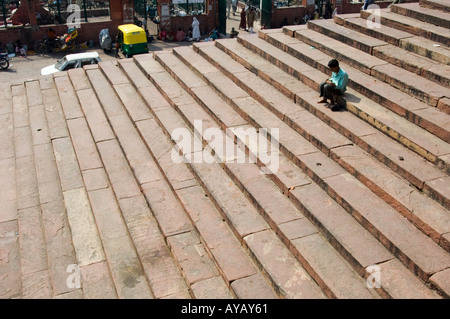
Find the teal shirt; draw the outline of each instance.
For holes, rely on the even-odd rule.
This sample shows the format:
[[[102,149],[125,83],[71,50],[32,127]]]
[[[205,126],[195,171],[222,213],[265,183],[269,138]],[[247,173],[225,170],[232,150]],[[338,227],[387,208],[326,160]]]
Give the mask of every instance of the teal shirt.
[[[338,72],[332,72],[332,75],[330,79],[336,86],[336,89],[339,89],[343,94],[346,90],[346,88],[348,84],[348,75],[341,67]]]

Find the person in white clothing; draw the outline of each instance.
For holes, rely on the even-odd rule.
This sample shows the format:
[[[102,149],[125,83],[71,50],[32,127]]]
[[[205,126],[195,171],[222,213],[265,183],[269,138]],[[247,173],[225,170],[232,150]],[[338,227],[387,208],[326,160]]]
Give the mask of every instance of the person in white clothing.
[[[201,36],[199,27],[200,23],[196,17],[193,17],[192,27],[193,29],[193,38],[195,41],[199,41]]]

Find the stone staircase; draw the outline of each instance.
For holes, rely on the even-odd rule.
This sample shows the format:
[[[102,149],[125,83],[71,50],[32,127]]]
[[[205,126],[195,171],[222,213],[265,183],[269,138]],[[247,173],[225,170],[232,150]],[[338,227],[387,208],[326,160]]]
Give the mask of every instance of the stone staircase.
[[[397,5],[381,12],[381,28],[367,28],[368,13],[335,16],[335,20],[311,20],[307,26],[289,26],[231,39],[200,43],[68,71],[16,85],[0,85],[0,140],[0,203],[0,298],[299,298],[450,298],[450,51],[448,47],[449,8],[445,1],[429,0]],[[346,111],[334,112],[318,103],[318,86],[330,74],[326,63],[335,56],[350,76]]]

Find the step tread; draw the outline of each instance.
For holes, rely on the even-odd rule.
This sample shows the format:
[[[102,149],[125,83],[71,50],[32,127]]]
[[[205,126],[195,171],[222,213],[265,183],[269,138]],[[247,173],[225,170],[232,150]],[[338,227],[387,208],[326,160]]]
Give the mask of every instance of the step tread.
[[[381,23],[383,23],[383,20],[393,21],[404,26],[408,32],[412,33],[423,32],[436,34],[443,37],[447,43],[450,38],[448,34],[448,29],[443,27],[437,26],[433,24],[416,20],[412,18],[404,16],[394,13],[387,9],[381,9]],[[364,18],[364,10],[362,16]]]
[[[335,19],[344,21],[343,24],[345,26],[359,26],[358,30],[365,30],[365,32],[370,32],[370,34],[376,35],[378,39],[391,43],[394,42],[397,46],[400,40],[406,38],[413,37],[413,35],[407,32],[400,30],[387,26],[383,26],[383,28],[369,28],[368,26],[367,19],[361,18],[359,14],[356,17],[352,15],[348,14],[338,15]]]
[[[249,193],[254,203],[258,205],[269,218],[268,223],[272,224],[272,228],[278,229],[278,225],[304,217],[288,201],[267,178],[260,174],[260,170],[256,165],[245,162],[248,164],[230,163],[225,164],[226,169],[231,172],[237,182]],[[173,73],[183,86],[187,86],[186,79],[191,79],[194,74],[192,71],[190,76],[183,74],[188,71],[183,67],[179,67],[179,63],[174,63],[174,55],[166,53],[158,55],[158,59]],[[349,266],[343,266],[342,261],[334,260],[335,264],[339,265],[344,268]],[[192,111],[191,106],[187,109],[182,112]],[[331,277],[325,279],[329,283]],[[269,201],[268,193],[272,194]],[[352,277],[351,270],[348,278]],[[321,267],[326,266],[326,261]],[[203,101],[206,105],[208,101]],[[165,64],[166,60],[170,62]]]
[[[427,79],[384,61],[350,46],[343,46],[340,41],[332,39],[313,30],[306,30],[294,35],[302,41],[310,42],[312,41],[321,48],[325,48],[326,51],[330,50],[334,53],[337,53],[340,59],[344,59],[344,63],[350,64],[353,68],[346,71],[351,73],[354,68],[359,69],[363,72],[382,80],[386,83],[431,105],[436,106],[439,98],[450,95],[449,89]],[[369,61],[363,68],[359,68],[366,60]]]
[[[374,117],[382,123],[386,120],[389,121],[387,127],[399,129],[401,133],[411,141],[413,141],[422,148],[426,148],[426,153],[432,154],[437,151],[439,155],[435,154],[431,159],[433,162],[437,156],[445,155],[448,151],[444,150],[450,145],[441,139],[434,136],[406,120],[395,114],[390,113],[390,111],[350,88],[347,91],[359,99],[354,102],[349,99],[349,102],[360,107],[370,114],[377,109],[380,110],[374,114],[389,114],[389,116]],[[427,120],[435,126],[435,129],[428,129],[433,132],[436,129],[441,130],[437,134],[445,138],[448,134],[445,130],[447,126],[448,118],[445,114],[421,103],[411,97],[399,96],[398,92],[387,95],[385,92],[389,91],[385,84],[375,82],[362,73],[355,70],[350,67],[344,65],[341,67],[352,70],[352,81],[358,82],[365,87],[369,87],[377,92],[385,96],[384,98],[389,100],[398,101],[396,102],[409,108],[395,111],[408,117],[407,113],[416,114],[425,114]],[[316,62],[324,67],[327,62],[321,59]],[[433,151],[429,150],[430,145],[440,145]],[[306,50],[305,46],[295,48],[289,44],[289,46],[295,50],[300,49]],[[401,129],[395,122],[401,123],[406,129]],[[421,142],[424,137],[430,138],[430,140]],[[258,45],[255,39],[251,39],[254,45]],[[282,54],[278,51],[277,56],[281,58]],[[289,68],[295,68],[295,65],[289,65]],[[411,102],[408,105],[406,101]],[[441,128],[444,128],[443,132]]]
[[[306,272],[300,264],[273,232],[267,230],[245,236],[245,242],[250,248],[260,263],[264,265],[271,278],[277,286],[279,292],[286,298],[293,299],[322,299],[326,297],[319,287]]]
[[[308,22],[308,29],[316,30],[326,35],[331,36],[332,34],[332,38],[338,40],[358,49],[370,54],[375,47],[383,46],[388,44],[386,42],[375,38],[344,27],[340,25],[336,24],[334,20],[312,20]]]
[[[392,11],[398,14],[402,14],[411,17],[412,14],[414,18],[424,22],[427,22],[438,25],[442,27],[450,28],[450,14],[445,12],[434,9],[427,8],[422,6],[418,2],[414,3],[399,3],[395,4],[390,7]]]
[[[417,253],[415,246],[409,246],[405,241],[401,244],[399,243],[404,249],[409,250],[416,256],[412,258],[419,258],[419,263],[426,267],[431,266],[429,273],[432,273],[436,271],[446,267],[446,263],[450,260],[444,251],[442,251],[440,247],[436,245],[427,237],[413,227],[407,222],[390,207],[388,209],[386,206],[386,213],[388,217],[395,219],[395,223],[400,223],[402,225],[398,227],[404,227],[405,231],[410,231],[418,236],[421,245],[430,245],[430,249],[436,249],[436,251],[440,256],[438,259],[438,261],[443,263],[435,269],[433,264],[428,264],[428,257],[423,259]],[[367,189],[363,186],[353,177],[352,176],[348,182],[352,183],[356,182],[363,189]],[[372,200],[379,201],[379,204],[384,206],[386,204],[376,196],[371,196]],[[335,178],[339,179],[338,176],[351,176],[346,173],[341,175],[337,175]],[[394,234],[390,230],[386,230],[393,235],[393,240],[396,241]],[[325,180],[331,179],[334,177],[330,177]],[[388,228],[392,226],[384,225]],[[374,221],[376,224],[377,222],[375,219]],[[217,89],[220,90],[220,87]]]
[[[425,181],[443,176],[446,174],[432,165],[433,164],[424,165],[423,160],[417,155],[405,149],[401,150],[401,146],[395,143],[389,141],[389,138],[382,138],[383,143],[371,144],[369,139],[376,131],[365,123],[366,128],[362,129],[359,134],[356,130],[353,134],[360,137],[364,142],[380,150],[396,165],[404,167],[406,171],[418,177],[407,175],[408,179],[412,180],[418,187],[422,187]],[[355,127],[357,123],[362,122],[351,117],[345,121],[345,116],[349,117],[345,111],[341,113],[337,113],[333,116],[335,120],[341,123],[346,127]],[[253,61],[258,59],[258,57],[252,56],[245,52],[244,50],[250,51],[242,48],[236,48],[237,44],[230,42],[230,46],[224,42],[223,46],[227,47],[231,51],[233,51],[240,55],[246,54],[246,61],[250,61],[251,66]],[[295,122],[295,118],[301,117],[303,113],[298,114],[288,114]],[[407,155],[408,160],[404,161],[399,160],[400,153],[402,156]],[[315,108],[315,102],[311,100],[310,104]],[[438,139],[437,140],[445,146],[447,144]],[[392,147],[396,150],[394,152],[388,147]],[[306,98],[306,94],[302,94],[301,97]],[[374,102],[368,101],[372,105],[376,105]],[[352,120],[352,125],[349,124],[348,120]],[[384,116],[391,121],[390,116]],[[271,69],[268,65],[265,69]],[[311,93],[311,99],[315,98]],[[419,137],[425,134],[417,134]],[[420,182],[416,181],[416,178],[419,178]],[[381,135],[376,132],[377,137]],[[371,139],[376,142],[378,139]],[[278,57],[283,54],[278,53]],[[393,154],[397,154],[397,156],[393,156]],[[424,168],[427,172],[425,174]]]

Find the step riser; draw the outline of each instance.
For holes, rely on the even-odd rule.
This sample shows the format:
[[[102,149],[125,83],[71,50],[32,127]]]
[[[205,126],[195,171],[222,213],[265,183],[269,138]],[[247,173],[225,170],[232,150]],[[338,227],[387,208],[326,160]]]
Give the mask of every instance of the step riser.
[[[190,171],[216,208],[221,215],[223,219],[228,221],[227,223],[234,234],[234,235],[246,250],[247,254],[252,257],[253,261],[258,265],[260,269],[265,275],[267,279],[271,282],[272,288],[276,291],[279,296],[283,296],[283,292],[279,286],[272,279],[269,274],[248,245],[246,244],[245,239],[236,227],[230,222],[226,212],[220,202],[216,200],[214,194],[204,182],[201,173],[196,169],[194,165],[188,163],[187,166]],[[173,108],[184,120],[191,131],[194,129],[192,123],[190,123],[188,118],[180,111],[175,102],[170,100],[170,98],[166,96],[168,102]],[[154,85],[163,93],[162,89],[157,82],[153,80],[152,76],[147,74],[147,75]],[[247,193],[246,195],[252,204],[256,204],[255,200]],[[170,134],[164,126],[160,125],[164,130],[166,135]],[[223,163],[219,165],[226,171],[226,164]],[[207,141],[203,140],[204,146],[208,146]],[[156,55],[157,62],[163,63]],[[176,78],[175,73],[171,72],[172,76]],[[261,212],[261,207],[256,206]],[[177,79],[178,83],[183,83]],[[155,119],[157,119],[157,114],[155,114]],[[268,220],[273,225],[272,221]]]
[[[221,165],[225,171],[236,184],[264,217],[268,223],[282,241],[287,245],[289,249],[297,258],[307,270],[310,275],[311,275],[330,298],[337,298],[332,291],[320,277],[317,273],[301,255],[294,245],[290,244],[290,241],[283,232],[264,210],[250,191],[246,187],[235,173],[225,164]],[[364,267],[357,262],[348,251],[345,251],[344,247],[335,240],[330,240],[331,244],[340,251],[342,256],[345,256],[350,263],[356,263],[357,265],[358,272],[363,278],[365,275]],[[280,181],[275,174],[272,174],[267,176],[276,184],[280,183]],[[186,87],[186,84],[172,72],[171,72],[181,86]],[[247,155],[251,152],[245,142],[239,140],[240,145],[244,145]],[[156,58],[169,72],[169,67],[158,57]],[[319,223],[322,229],[327,235],[327,237],[331,238],[331,236],[323,226]],[[258,166],[264,167],[264,164],[258,160]],[[300,204],[301,210],[305,208]],[[287,185],[281,188],[286,189]],[[286,197],[289,194],[285,193]],[[313,216],[311,213],[309,216]]]
[[[390,36],[384,33],[377,30],[377,28],[369,28],[365,25],[361,25],[353,22],[352,19],[347,19],[339,18],[335,17],[335,22],[340,25],[344,26],[350,29],[372,37],[396,46],[399,46],[400,42],[400,39],[396,37]]]
[[[296,33],[295,37],[301,41],[309,44],[317,48],[321,51],[349,65],[366,74],[376,78],[400,90],[405,93],[422,101],[432,106],[437,106],[440,96],[436,97],[429,94],[419,88],[411,86],[394,77],[389,74],[383,72],[379,72],[376,67],[366,66],[355,58],[346,56],[335,50],[309,38],[301,33]],[[356,45],[357,48],[369,54],[372,54],[372,47],[366,47],[361,43],[347,38],[323,28],[316,24],[309,24],[314,31],[322,33],[353,47]],[[350,82],[348,86],[352,87]]]
[[[399,259],[413,271],[418,275],[425,281],[428,279],[429,275],[418,267],[409,257],[391,242],[379,231],[368,221],[365,220],[363,216],[359,212],[354,209],[334,190],[323,180],[318,176],[311,170],[308,171],[308,168],[302,167],[298,165],[302,170],[334,199],[352,215],[382,243],[384,244],[386,248],[395,254],[398,254]],[[284,148],[280,147],[280,151],[287,157],[291,159],[295,157],[289,150]]]
[[[225,272],[221,268],[214,255],[210,250],[205,240],[201,236],[197,235],[201,233],[199,229],[190,215],[188,213],[188,217],[193,226],[194,232],[199,239],[202,246],[208,257],[213,263],[215,268],[223,279],[225,283],[230,290],[230,283],[227,279]],[[183,205],[181,200],[166,174],[151,149],[149,145],[145,143],[147,149],[153,160],[158,168],[160,173],[164,176],[165,181],[179,203]],[[192,284],[192,278],[196,278],[190,271],[189,273],[183,273],[185,281],[189,284]],[[170,247],[170,242],[177,241],[176,237],[184,235],[179,234],[177,235],[172,235],[166,238],[166,242]],[[175,260],[182,260],[179,258],[177,258],[177,253],[174,253],[174,249],[172,246],[171,250]],[[135,127],[140,136],[143,141],[146,141],[141,131],[136,127]],[[152,108],[149,108],[153,115],[155,119],[158,119]],[[180,270],[184,268],[183,265],[179,265]],[[164,127],[160,121],[160,127]],[[129,121],[134,121],[131,117]],[[120,63],[119,66],[123,66]]]
[[[348,85],[360,93],[369,97],[377,103],[386,107],[409,120],[411,122],[425,129],[445,141],[449,140],[450,136],[450,131],[443,129],[439,126],[419,116],[414,112],[405,109],[381,95],[368,89],[367,85],[361,85],[356,81],[350,79]],[[371,116],[355,107],[351,102],[347,102],[347,109],[373,126],[402,143],[407,147],[425,158],[436,165],[443,170],[449,172],[450,166],[448,163],[400,134],[391,128],[388,127]],[[296,57],[324,73],[329,74],[329,70],[321,63],[313,61],[308,57],[304,55],[299,51],[282,44],[269,36],[265,38],[273,45]],[[291,75],[296,76],[290,67],[280,63],[277,63],[278,66]],[[304,76],[297,78],[317,91],[318,84],[304,81]],[[259,53],[259,50],[245,41],[241,40],[242,44],[249,49]]]
[[[325,35],[341,42],[345,44],[358,49],[369,54],[373,54],[373,48],[376,48],[375,47],[365,44],[359,41],[355,40],[333,31],[323,27],[318,24],[314,23],[308,23],[308,28],[315,31]],[[331,53],[335,54],[335,51]]]
[[[450,21],[446,19],[431,15],[418,11],[409,9],[410,8],[403,7],[399,5],[394,5],[390,7],[391,12],[395,13],[415,19],[421,21],[439,26],[450,29]]]
[[[417,54],[433,60],[443,64],[450,65],[450,57],[447,55],[441,54],[438,52],[431,50],[430,50],[425,47],[420,47],[414,44],[407,41],[409,39],[401,39],[399,45],[400,47],[406,50]]]
[[[419,55],[430,59],[440,63],[449,64],[450,62],[448,55],[438,51],[428,49],[426,44],[421,46],[412,43],[408,43],[408,39],[413,38],[415,35],[403,35],[391,36],[383,32],[382,27],[379,32],[377,28],[369,28],[367,25],[356,23],[350,19],[339,19],[335,18],[335,22],[348,28],[361,33],[386,42],[393,45],[400,47],[406,50]]]
[[[429,64],[422,66],[418,67],[415,63],[410,63],[394,56],[385,54],[382,50],[377,50],[376,47],[373,51],[373,55],[376,57],[386,61],[403,69],[421,76],[440,85],[444,87],[450,86],[450,78],[441,75],[429,69],[431,67],[438,66],[434,64]]]
[[[449,5],[445,5],[434,2],[435,1],[420,0],[419,2],[420,6],[421,6],[432,9],[439,10],[450,13],[450,7]]]
[[[395,131],[381,123],[366,113],[353,107],[351,103],[347,102],[347,109],[370,124],[398,141],[411,150],[417,153],[432,163],[437,165],[444,170],[448,170],[449,164],[447,163],[443,163],[434,155],[430,153],[416,144],[405,138]],[[389,109],[397,109],[397,113],[404,113],[403,109],[398,110],[398,106],[382,96],[376,95],[365,86],[353,81],[350,78],[349,83],[355,90],[364,95],[370,96],[372,100],[384,106],[389,105]],[[384,163],[395,170],[399,169],[397,164],[387,157],[384,157],[382,153],[376,152],[363,142],[364,143],[359,144],[362,148],[378,158]],[[400,170],[403,176],[412,182],[417,188],[422,189],[423,185],[423,181],[417,179],[411,174],[403,170]],[[241,39],[240,42],[242,44],[247,48],[259,54],[259,50],[249,43]],[[300,104],[307,109],[311,110],[307,102],[306,105],[300,95],[296,97],[296,102]],[[290,67],[277,63],[278,66],[288,73],[292,75],[294,74]],[[344,128],[340,128],[342,134],[348,136],[348,131]],[[309,86],[316,90],[319,84],[315,83]],[[359,140],[352,140],[357,144]],[[266,58],[266,55],[261,55],[265,58]],[[298,79],[302,81],[304,79],[300,78]],[[329,73],[329,69],[325,72]]]
[[[381,14],[380,19],[380,23],[387,26],[419,36],[441,43],[447,46],[449,45],[449,38],[436,33],[419,28],[399,22],[394,20],[388,19]],[[366,11],[361,11],[361,18],[368,19],[372,14]]]

